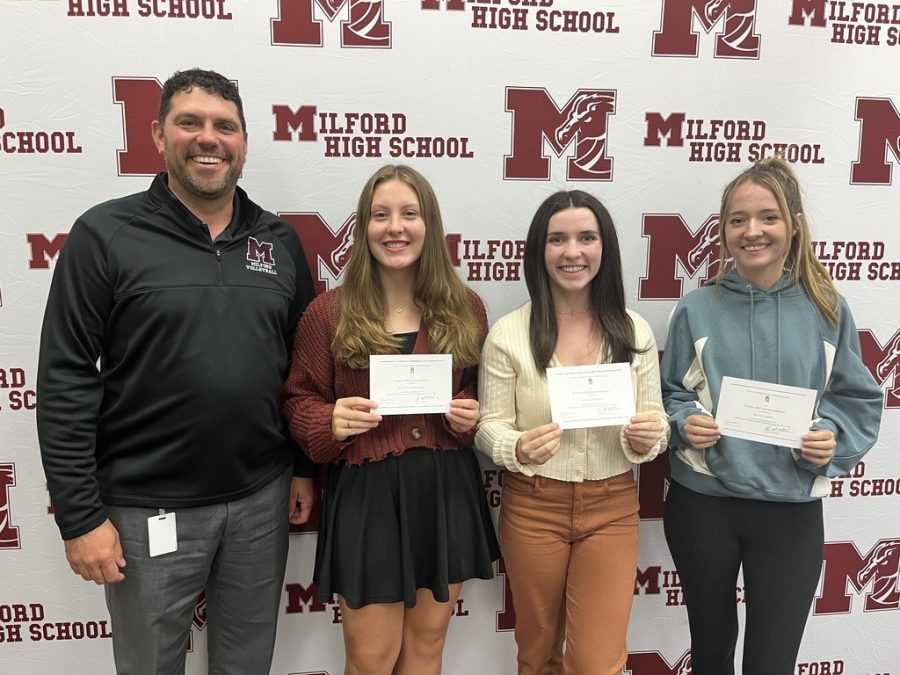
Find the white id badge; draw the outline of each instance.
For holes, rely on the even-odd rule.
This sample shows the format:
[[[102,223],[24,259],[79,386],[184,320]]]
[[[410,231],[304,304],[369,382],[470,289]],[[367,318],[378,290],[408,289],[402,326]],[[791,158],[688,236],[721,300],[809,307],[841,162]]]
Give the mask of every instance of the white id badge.
[[[175,512],[166,513],[161,509],[159,515],[148,518],[149,557],[154,557],[173,552],[177,550],[176,516]]]

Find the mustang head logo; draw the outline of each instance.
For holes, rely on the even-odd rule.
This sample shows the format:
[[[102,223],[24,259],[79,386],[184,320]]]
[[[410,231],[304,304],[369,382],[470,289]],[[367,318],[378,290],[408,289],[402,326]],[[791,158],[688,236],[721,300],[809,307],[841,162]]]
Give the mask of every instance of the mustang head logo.
[[[687,257],[691,265],[696,269],[705,260],[713,261],[717,258],[720,241],[717,218],[710,218],[700,234],[700,238],[696,244],[689,252]]]
[[[339,239],[337,245],[330,255],[333,270],[339,271],[343,271],[349,259],[351,249],[353,245],[353,230],[355,222],[355,216],[351,216],[343,228],[339,231],[338,235]]]
[[[868,603],[876,608],[891,609],[897,608],[900,597],[900,539],[880,541],[873,549],[867,558],[864,566],[857,575],[857,580],[861,587],[872,580],[872,590],[868,597]]]
[[[601,92],[590,92],[577,95],[563,112],[566,116],[556,131],[556,139],[559,146],[564,147],[577,137],[578,149],[575,161],[576,166],[591,174],[606,173],[605,169],[598,169],[607,160],[605,153],[607,134],[607,117],[615,111],[615,97],[611,93]]]
[[[900,397],[900,332],[898,332],[888,348],[884,357],[876,366],[876,375],[883,383],[891,375],[893,375],[893,386],[889,393],[896,397]]]

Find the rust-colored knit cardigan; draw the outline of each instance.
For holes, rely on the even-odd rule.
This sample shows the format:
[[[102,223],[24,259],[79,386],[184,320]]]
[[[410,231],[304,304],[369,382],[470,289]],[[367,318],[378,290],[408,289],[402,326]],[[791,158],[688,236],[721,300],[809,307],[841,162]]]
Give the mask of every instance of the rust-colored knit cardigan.
[[[476,428],[462,435],[452,431],[443,414],[429,414],[385,416],[377,427],[345,441],[337,441],[331,431],[332,413],[336,399],[354,396],[369,397],[369,370],[348,368],[335,362],[330,350],[339,316],[339,289],[323,293],[309,305],[300,322],[294,342],[292,366],[284,389],[283,411],[293,437],[316,463],[339,462],[355,464],[401,454],[409,448],[422,447],[438,450],[451,450],[472,445]],[[477,366],[453,371],[453,398],[477,398]],[[487,319],[483,304],[475,292],[470,292],[483,341],[487,332]],[[423,322],[417,335],[413,353],[429,353],[427,329]]]

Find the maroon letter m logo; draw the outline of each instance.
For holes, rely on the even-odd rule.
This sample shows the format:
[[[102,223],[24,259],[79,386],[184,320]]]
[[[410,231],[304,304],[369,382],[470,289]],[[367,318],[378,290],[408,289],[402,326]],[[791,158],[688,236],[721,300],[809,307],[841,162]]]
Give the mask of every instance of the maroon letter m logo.
[[[9,489],[16,485],[15,476],[15,465],[11,463],[1,463],[0,468],[0,549],[20,549],[19,528],[11,524]]]
[[[279,0],[279,16],[271,21],[272,44],[280,45],[323,46],[322,20],[314,18],[314,7],[318,6],[329,21],[333,21],[343,6],[348,5],[349,20],[341,22],[341,47],[384,48],[391,48],[391,23],[384,20],[383,13],[384,5],[383,0]]]
[[[68,235],[66,234],[56,234],[51,241],[42,234],[33,233],[25,235],[31,251],[31,256],[29,262],[29,269],[49,269],[50,262],[54,260],[62,249]]]
[[[814,602],[814,615],[848,613],[851,607],[850,589],[862,594],[869,587],[865,596],[864,611],[897,610],[900,606],[900,538],[880,539],[867,554],[861,555],[854,542],[830,542],[825,544],[824,556],[825,560],[821,594]]]
[[[873,332],[868,329],[859,329],[858,333],[863,361],[877,383],[885,388],[885,408],[900,408],[900,330],[896,331],[883,347]]]
[[[162,86],[156,78],[135,78],[113,77],[113,92],[114,102],[121,105],[124,140],[125,148],[117,151],[119,176],[131,175],[135,176],[154,175],[164,169],[164,162],[156,148],[151,132],[151,123],[157,116]]]
[[[856,118],[860,123],[859,159],[851,165],[851,184],[887,185],[892,183],[892,166],[888,161],[887,153],[889,149],[895,160],[900,161],[900,116],[891,99],[856,98]]]
[[[248,237],[247,261],[251,262],[262,263],[268,265],[274,265],[273,244],[269,242],[260,242],[252,237]]]
[[[356,220],[355,214],[351,214],[340,226],[334,228],[317,213],[303,213],[279,212],[279,216],[291,224],[301,241],[313,278],[316,292],[320,293],[338,286],[342,281],[343,274],[350,257],[353,243],[353,231]]]
[[[756,0],[663,0],[661,30],[653,34],[652,56],[696,57],[698,53],[698,34],[693,29],[693,18],[697,18],[706,33],[710,33],[717,23],[722,22],[722,30],[716,35],[715,58],[734,58],[759,59],[759,36],[754,32],[756,8]]]
[[[630,675],[692,675],[691,652],[686,652],[671,665],[659,652],[653,651],[649,652],[635,652],[629,653],[626,666],[626,672]]]
[[[639,281],[639,298],[643,300],[661,299],[676,300],[682,296],[683,280],[680,271],[693,278],[705,269],[699,281],[703,283],[717,274],[719,250],[718,216],[712,215],[693,233],[678,214],[644,214],[642,236],[648,238],[647,275]]]
[[[512,134],[512,154],[504,158],[504,178],[508,180],[550,180],[550,162],[543,153],[543,141],[547,141],[557,157],[561,157],[564,150],[574,142],[576,151],[567,163],[567,180],[611,181],[613,161],[606,153],[608,117],[615,112],[616,90],[599,90],[579,89],[560,110],[545,89],[506,87],[506,111],[513,113]]]

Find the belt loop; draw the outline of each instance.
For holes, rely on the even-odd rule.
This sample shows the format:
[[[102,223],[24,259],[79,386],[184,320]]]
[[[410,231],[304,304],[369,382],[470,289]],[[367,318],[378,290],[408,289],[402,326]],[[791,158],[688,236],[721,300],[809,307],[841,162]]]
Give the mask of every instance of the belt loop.
[[[609,478],[599,479],[596,482],[596,486],[598,495],[604,496],[608,495],[609,491]]]

